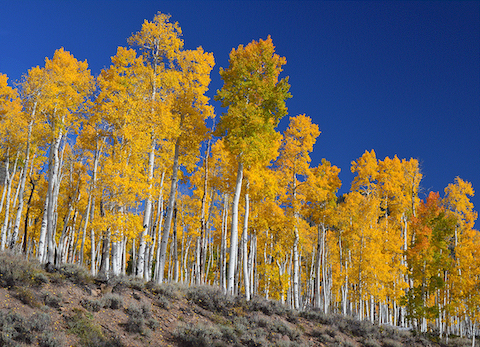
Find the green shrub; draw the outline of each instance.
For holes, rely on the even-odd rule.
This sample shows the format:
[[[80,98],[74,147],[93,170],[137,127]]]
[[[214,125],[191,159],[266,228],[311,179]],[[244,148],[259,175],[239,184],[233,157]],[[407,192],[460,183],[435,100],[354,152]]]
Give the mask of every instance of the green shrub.
[[[73,315],[67,318],[67,325],[70,333],[74,334],[78,336],[82,345],[89,347],[104,346],[106,341],[100,326],[96,324],[93,320],[93,316],[89,313],[84,312],[78,309],[74,309]]]

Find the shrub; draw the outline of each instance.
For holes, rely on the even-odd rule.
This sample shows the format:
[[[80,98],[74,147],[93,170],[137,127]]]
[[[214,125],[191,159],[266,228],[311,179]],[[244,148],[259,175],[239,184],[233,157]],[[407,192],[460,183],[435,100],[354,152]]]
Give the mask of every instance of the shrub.
[[[354,336],[365,337],[374,337],[379,338],[380,336],[379,331],[377,326],[375,326],[370,322],[366,321],[362,321],[351,318],[346,318],[345,320],[347,324],[343,329],[342,332],[346,332],[350,331]]]
[[[137,333],[142,334],[146,331],[145,330],[144,328],[145,324],[143,317],[138,318],[133,316],[129,316],[127,321],[124,326],[126,331],[132,333]]]
[[[101,327],[93,322],[92,315],[88,313],[82,311],[78,309],[74,309],[73,315],[67,318],[67,325],[70,332],[78,336],[82,345],[90,347],[99,346],[104,346],[107,340],[103,334]]]
[[[46,313],[34,313],[31,317],[30,319],[30,323],[32,330],[39,331],[46,331],[46,330],[50,325],[50,316]]]
[[[0,346],[17,346],[16,342],[22,342],[30,344],[34,341],[34,336],[31,332],[31,327],[28,321],[22,316],[17,313],[9,311],[10,312],[4,312],[0,311]]]
[[[87,311],[94,312],[98,312],[102,306],[101,302],[97,300],[83,299],[80,301],[80,305],[86,309]]]
[[[26,261],[23,257],[6,252],[2,252],[0,255],[0,287],[12,287],[17,286],[40,285],[49,281],[43,270],[39,262],[34,260]]]
[[[265,298],[258,296],[254,296],[247,304],[247,309],[250,311],[260,311],[267,315],[271,315],[275,314],[278,315],[282,315],[286,314],[291,310],[279,302],[275,300],[266,300]],[[294,316],[293,312],[289,312],[290,316]]]
[[[402,343],[391,339],[384,339],[382,342],[384,347],[402,347],[403,345]]]
[[[221,290],[210,286],[196,286],[188,288],[186,296],[186,299],[205,309],[213,312],[217,312],[227,316],[230,313],[233,306],[234,302],[233,298],[229,295],[223,294]]]
[[[331,325],[332,323],[332,315],[326,315],[322,312],[317,310],[312,310],[308,311],[300,311],[299,316],[310,321],[317,322],[321,324],[327,325]]]
[[[291,328],[282,322],[278,322],[278,321],[272,326],[270,326],[270,330],[271,330],[278,333],[282,335],[288,336],[291,341],[294,341],[299,340],[300,336],[299,332],[296,330]]]
[[[158,295],[160,296],[157,296],[154,302],[154,304],[163,309],[168,310],[170,305],[170,304],[169,300],[162,295]]]
[[[126,331],[133,333],[137,333],[144,334],[146,333],[145,328],[145,319],[151,319],[151,314],[150,307],[143,303],[140,305],[133,303],[125,311],[128,316],[129,316],[127,321],[124,325]]]
[[[230,326],[224,325],[220,325],[219,327],[222,338],[223,341],[229,344],[235,344],[238,342],[238,338],[234,329]]]
[[[119,275],[121,276],[112,276],[107,282],[108,286],[112,286],[112,293],[120,293],[129,288],[139,290],[144,290],[145,284],[143,280],[139,278],[131,276]]]
[[[78,284],[87,284],[92,282],[92,278],[88,270],[81,265],[69,263],[65,263],[60,266],[57,271],[64,276],[73,283]]]
[[[371,338],[367,338],[363,340],[363,346],[368,347],[381,347],[381,345],[375,340]]]
[[[154,331],[160,326],[159,322],[156,319],[151,318],[147,321],[146,325],[149,326],[147,327]]]
[[[62,300],[62,295],[53,293],[47,292],[45,294],[44,292],[44,297],[43,299],[45,304],[50,307],[55,308],[59,308]]]
[[[472,340],[470,339],[457,337],[449,340],[449,342],[448,346],[453,347],[468,347],[472,345]]]
[[[218,345],[222,340],[222,334],[219,329],[215,326],[208,326],[201,324],[183,324],[178,327],[173,333],[174,338],[175,338],[181,343],[186,346],[199,347],[205,346]]]
[[[147,318],[147,319],[151,317],[151,312],[150,308],[147,304],[143,303],[140,305],[132,302],[126,310],[127,315],[137,318]]]
[[[334,330],[336,329],[328,328],[324,331],[331,337],[334,338],[337,334],[338,333]]]
[[[114,294],[107,294],[102,298],[101,303],[102,307],[107,308],[113,309],[114,310],[119,309],[123,307],[123,299],[120,295]]]
[[[153,282],[149,282],[146,286],[151,292],[157,295],[165,297],[172,299],[177,299],[181,296],[179,295],[180,285],[178,284],[165,283],[161,284],[153,284]]]
[[[51,331],[46,331],[39,337],[38,342],[40,347],[60,347],[64,346],[64,341],[62,337],[52,333]]]
[[[24,304],[28,305],[31,307],[38,307],[41,305],[40,304],[35,295],[29,288],[23,287],[15,287],[15,297],[19,300]]]
[[[271,344],[266,338],[266,333],[264,329],[258,328],[254,328],[247,330],[241,337],[241,342],[245,345],[251,347],[263,347],[270,346]]]

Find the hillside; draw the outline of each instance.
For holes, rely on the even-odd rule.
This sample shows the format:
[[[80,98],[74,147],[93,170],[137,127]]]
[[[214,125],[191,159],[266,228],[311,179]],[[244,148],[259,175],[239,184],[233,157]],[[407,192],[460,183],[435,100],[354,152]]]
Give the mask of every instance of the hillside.
[[[77,346],[173,346],[367,346],[371,347],[422,346],[470,346],[471,340],[450,338],[449,344],[434,342],[435,337],[428,337],[389,327],[379,327],[369,323],[334,315],[327,316],[315,311],[295,312],[276,302],[257,297],[248,302],[240,297],[235,298],[223,295],[217,288],[205,286],[188,287],[178,284],[152,285],[130,277],[118,277],[107,281],[91,278],[83,268],[68,264],[63,266],[56,272],[48,273],[35,261],[28,262],[19,257],[4,253],[0,255],[0,346],[40,346],[44,347]]]

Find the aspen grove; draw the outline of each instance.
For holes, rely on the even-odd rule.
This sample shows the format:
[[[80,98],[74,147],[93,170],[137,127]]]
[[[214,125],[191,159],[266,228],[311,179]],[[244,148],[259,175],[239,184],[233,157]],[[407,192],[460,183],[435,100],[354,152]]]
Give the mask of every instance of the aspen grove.
[[[170,16],[158,12],[152,21],[145,20],[140,30],[128,39],[128,47],[119,47],[110,64],[95,78],[86,64],[61,47],[42,65],[29,70],[15,88],[9,85],[7,75],[0,74],[0,128],[1,154],[0,249],[40,260],[51,272],[64,263],[78,263],[100,278],[130,274],[154,283],[179,282],[189,285],[206,284],[221,287],[225,293],[278,300],[298,310],[314,307],[328,314],[339,313],[378,323],[412,328],[423,332],[434,329],[442,335],[474,336],[480,316],[480,233],[473,228],[477,215],[470,200],[474,193],[472,185],[458,177],[440,194],[431,192],[425,200],[419,198],[422,175],[417,159],[377,158],[374,150],[367,151],[350,166],[355,178],[348,193],[339,196],[339,169],[325,159],[313,168],[310,157],[320,130],[307,115],[290,116],[288,128],[281,134],[276,128],[281,118],[287,116],[286,101],[290,98],[288,78],[280,76],[287,59],[276,54],[271,37],[231,50],[229,66],[219,69],[224,85],[214,96],[226,111],[217,120],[207,94],[215,57],[200,48],[185,50],[180,25],[170,21]]]

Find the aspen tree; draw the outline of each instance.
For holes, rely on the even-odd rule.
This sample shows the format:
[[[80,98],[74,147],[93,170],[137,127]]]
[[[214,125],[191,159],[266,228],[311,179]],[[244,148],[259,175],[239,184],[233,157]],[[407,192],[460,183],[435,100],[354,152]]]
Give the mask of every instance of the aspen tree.
[[[280,172],[284,175],[283,180],[288,188],[286,199],[293,221],[294,240],[293,247],[293,293],[294,309],[300,309],[300,283],[299,270],[300,211],[305,199],[299,187],[306,181],[302,181],[301,177],[307,177],[310,172],[310,154],[313,150],[313,147],[320,132],[317,125],[312,123],[310,118],[304,115],[300,115],[295,117],[291,117],[289,126],[284,133],[284,137],[280,154],[277,164]]]
[[[173,210],[178,179],[178,171],[180,166],[179,157],[186,147],[196,148],[204,138],[206,131],[204,119],[211,116],[214,112],[208,104],[208,98],[204,96],[210,81],[209,75],[214,63],[212,54],[205,53],[201,47],[196,50],[183,50],[183,41],[180,37],[182,33],[179,23],[171,23],[168,15],[158,13],[151,22],[145,20],[141,30],[129,39],[130,44],[139,48],[142,53],[149,72],[148,88],[149,92],[148,99],[151,103],[151,112],[147,114],[145,120],[150,127],[151,147],[149,154],[148,177],[150,184],[150,189],[154,173],[155,157],[155,149],[160,137],[171,139],[175,144],[173,156],[173,162],[170,193],[160,247],[158,272],[156,276],[157,282],[162,282],[169,234],[173,216]],[[150,226],[152,200],[150,192],[145,203],[144,224],[140,245],[137,266],[137,276],[143,277],[145,245],[145,237]]]
[[[4,186],[4,193],[2,196],[2,207],[5,198],[5,216],[3,225],[1,229],[1,242],[0,249],[4,250],[7,245],[7,231],[9,216],[9,212],[11,203],[10,194],[16,169],[22,141],[19,136],[24,125],[21,109],[20,99],[16,90],[7,85],[8,78],[5,74],[0,74],[0,136],[1,146],[4,151],[4,158],[2,158],[5,163],[5,182],[1,182]],[[16,157],[13,174],[9,171],[9,164],[13,157]],[[23,172],[27,173],[28,169],[24,166],[22,173],[23,177]],[[22,202],[23,204],[23,190],[21,193]],[[11,249],[14,244],[10,243],[9,245]],[[13,154],[17,152],[16,156]]]
[[[288,79],[284,78],[279,81],[279,75],[286,60],[275,53],[275,48],[270,37],[265,40],[253,41],[246,46],[240,45],[237,50],[233,49],[230,54],[229,65],[227,69],[220,68],[220,74],[224,83],[222,89],[217,92],[215,99],[222,101],[222,106],[229,109],[220,119],[216,133],[225,136],[225,142],[227,150],[237,157],[238,164],[236,181],[232,209],[232,221],[230,243],[230,257],[228,271],[227,292],[233,294],[235,273],[237,263],[238,241],[238,209],[244,170],[244,166],[257,161],[268,162],[276,157],[274,145],[280,135],[274,130],[279,121],[287,112],[285,100],[290,97]]]
[[[169,22],[170,16],[159,12],[154,18],[152,22],[145,20],[140,31],[130,37],[128,41],[131,45],[139,48],[143,55],[144,61],[148,70],[147,75],[149,79],[145,80],[147,91],[145,96],[150,104],[150,108],[144,119],[150,128],[150,140],[148,160],[148,173],[149,189],[147,198],[145,202],[145,207],[143,227],[138,254],[136,273],[138,277],[144,278],[144,269],[146,242],[145,238],[150,227],[152,208],[152,197],[151,193],[155,163],[155,154],[157,143],[160,139],[162,128],[172,128],[169,110],[169,105],[171,97],[171,91],[176,78],[174,69],[170,68],[175,62],[180,51],[183,47],[183,41],[180,37],[182,32],[177,22],[173,23]],[[172,177],[175,178],[175,172]]]
[[[46,239],[46,244],[39,244],[39,260],[54,266],[56,245],[55,236],[55,210],[57,202],[59,185],[60,185],[61,153],[64,147],[65,141],[70,131],[78,125],[78,113],[83,107],[83,103],[93,90],[93,80],[86,62],[80,62],[70,53],[62,48],[56,50],[52,59],[46,58],[42,77],[44,81],[41,88],[41,117],[48,125],[47,143],[49,143],[50,151],[48,163],[48,185],[45,203],[46,207],[42,223],[41,240]],[[45,258],[45,250],[49,252]]]
[[[329,313],[330,299],[332,295],[331,291],[332,283],[332,263],[328,256],[332,252],[327,248],[328,231],[335,225],[334,214],[334,210],[336,206],[336,193],[341,186],[341,182],[338,175],[341,170],[326,160],[322,158],[322,164],[311,170],[306,183],[302,188],[305,190],[306,202],[301,211],[317,225],[318,230],[314,282],[314,306],[318,308],[322,307],[325,314]]]

